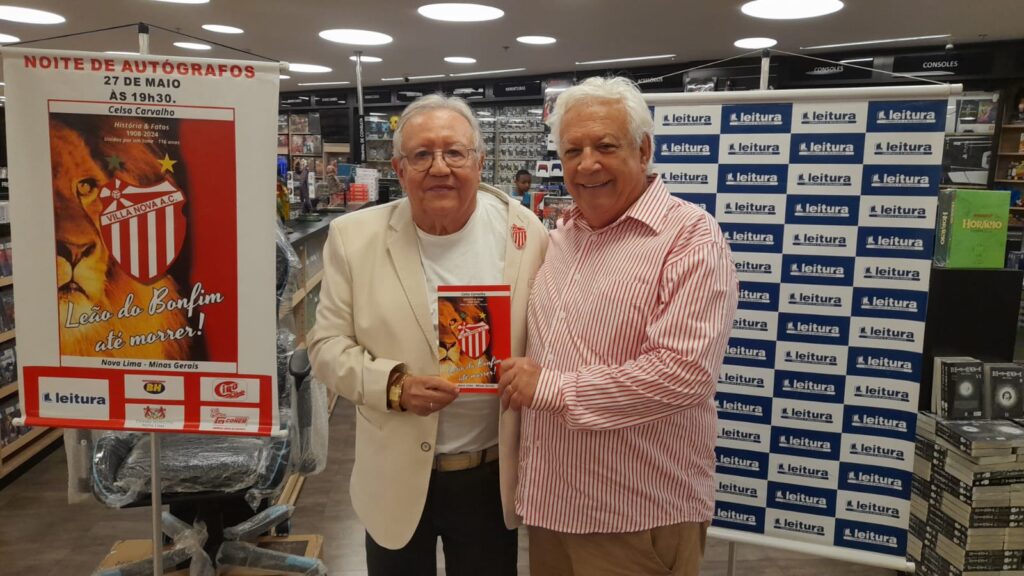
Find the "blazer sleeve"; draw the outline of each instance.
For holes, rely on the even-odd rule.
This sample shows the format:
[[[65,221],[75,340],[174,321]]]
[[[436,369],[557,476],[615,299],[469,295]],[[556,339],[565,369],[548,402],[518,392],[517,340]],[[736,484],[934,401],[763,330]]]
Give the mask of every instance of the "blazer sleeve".
[[[314,376],[332,390],[359,406],[363,406],[387,412],[387,382],[390,371],[401,362],[372,356],[355,338],[352,279],[352,271],[345,244],[343,230],[338,226],[332,225],[323,252],[324,272],[321,287],[321,298],[317,309],[315,325],[308,335],[308,347]]]

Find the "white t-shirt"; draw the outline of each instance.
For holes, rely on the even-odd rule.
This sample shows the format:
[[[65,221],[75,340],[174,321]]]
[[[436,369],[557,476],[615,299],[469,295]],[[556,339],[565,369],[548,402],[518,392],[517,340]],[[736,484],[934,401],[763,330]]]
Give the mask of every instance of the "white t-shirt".
[[[422,265],[424,270],[435,337],[438,333],[437,320],[437,286],[442,285],[494,285],[503,283],[506,242],[508,231],[507,205],[489,193],[477,192],[477,204],[474,212],[464,227],[456,233],[440,236],[431,235],[417,228]],[[478,451],[497,444],[498,432],[499,398],[490,394],[464,394],[439,412],[439,425],[436,443],[438,453],[445,454]]]

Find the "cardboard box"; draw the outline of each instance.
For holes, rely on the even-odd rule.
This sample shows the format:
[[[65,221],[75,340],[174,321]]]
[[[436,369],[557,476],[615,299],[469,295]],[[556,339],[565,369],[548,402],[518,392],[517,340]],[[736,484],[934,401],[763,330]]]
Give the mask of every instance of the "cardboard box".
[[[99,569],[112,568],[147,558],[151,557],[152,553],[152,540],[123,540],[115,542],[111,550],[98,567]],[[165,576],[188,576],[189,571],[187,569],[170,572],[166,572],[170,567],[164,566]],[[170,549],[170,545],[164,549]]]
[[[299,554],[310,557],[319,558],[323,548],[323,535],[292,535],[284,537],[261,537],[257,542],[258,547],[294,554]],[[98,568],[102,569],[114,567],[150,557],[152,548],[152,540],[122,540],[115,543],[107,557],[102,561]],[[282,576],[278,573],[269,571],[248,568],[246,569],[232,569],[219,572],[219,576]],[[169,567],[165,568],[165,576],[188,576],[189,571],[185,569],[172,572],[166,572]]]

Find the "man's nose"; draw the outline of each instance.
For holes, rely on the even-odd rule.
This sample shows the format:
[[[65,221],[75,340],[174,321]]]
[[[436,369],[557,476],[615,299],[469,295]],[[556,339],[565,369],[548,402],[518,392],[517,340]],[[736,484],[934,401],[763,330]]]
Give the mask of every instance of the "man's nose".
[[[435,150],[433,156],[431,165],[429,169],[429,174],[437,176],[446,176],[451,172],[451,168],[447,164],[443,156],[443,150]]]
[[[594,171],[598,170],[602,167],[600,158],[596,151],[589,147],[585,147],[581,153],[579,167],[578,169],[586,171]]]

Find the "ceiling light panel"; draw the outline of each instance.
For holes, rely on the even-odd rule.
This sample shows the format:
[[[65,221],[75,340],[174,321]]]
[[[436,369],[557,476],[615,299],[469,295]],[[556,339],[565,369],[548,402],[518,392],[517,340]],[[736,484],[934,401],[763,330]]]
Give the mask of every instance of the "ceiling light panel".
[[[0,34],[0,44],[4,44],[18,42],[20,41],[20,38],[12,35],[4,34]]]
[[[444,59],[445,62],[457,64],[472,64],[476,63],[476,59],[470,57],[454,56],[446,57]]]
[[[203,29],[211,32],[227,34],[240,34],[245,33],[243,29],[227,25],[213,24],[204,24],[202,27]]]
[[[799,48],[803,50],[822,49],[870,45],[892,43],[908,42],[926,40],[950,38],[950,34],[941,34],[939,35],[933,35],[909,37],[884,39],[852,42],[811,46]]]
[[[517,37],[517,41],[521,43],[535,45],[541,45],[552,44],[556,42],[555,38],[547,36],[521,36]]]
[[[839,11],[845,6],[841,0],[754,0],[741,5],[741,11],[748,16],[765,19],[786,20],[819,17]]]
[[[212,46],[205,44],[190,42],[174,42],[173,45],[180,48],[194,50],[210,50]]]
[[[331,68],[324,66],[312,64],[296,63],[289,63],[288,69],[290,72],[311,73],[323,73],[332,72]]]
[[[363,55],[359,57],[362,63],[378,63],[382,62],[382,58],[371,56]],[[348,57],[352,61],[356,61],[357,59],[355,55]]]
[[[494,20],[500,18],[504,15],[504,11],[494,7],[479,4],[467,3],[437,3],[422,6],[417,10],[421,15],[429,19],[452,22],[476,22]]]
[[[497,74],[505,73],[518,72],[525,71],[525,68],[516,68],[512,69],[494,70],[459,73],[452,73],[447,76],[453,77],[474,76],[478,75]]]
[[[734,46],[745,49],[759,49],[768,48],[776,45],[777,41],[773,39],[764,37],[752,37],[740,39],[734,42]]]
[[[319,36],[326,40],[338,43],[352,45],[384,45],[392,42],[393,38],[389,35],[380,32],[356,29],[330,29],[319,32]]]
[[[431,75],[422,75],[412,76],[398,77],[382,78],[381,81],[396,81],[415,80],[419,80],[443,78],[447,75],[444,74],[435,74]]]
[[[0,20],[4,20],[21,23],[36,24],[57,24],[65,22],[65,18],[58,14],[41,10],[16,6],[4,5],[0,5]]]
[[[316,86],[339,85],[346,85],[351,83],[348,81],[331,81],[327,82],[323,82],[297,83],[297,85],[302,86]]]
[[[604,64],[613,63],[638,61],[658,59],[675,58],[676,54],[665,54],[663,55],[658,55],[635,57],[631,57],[612,59],[585,61],[578,61],[574,63],[577,65]]]

